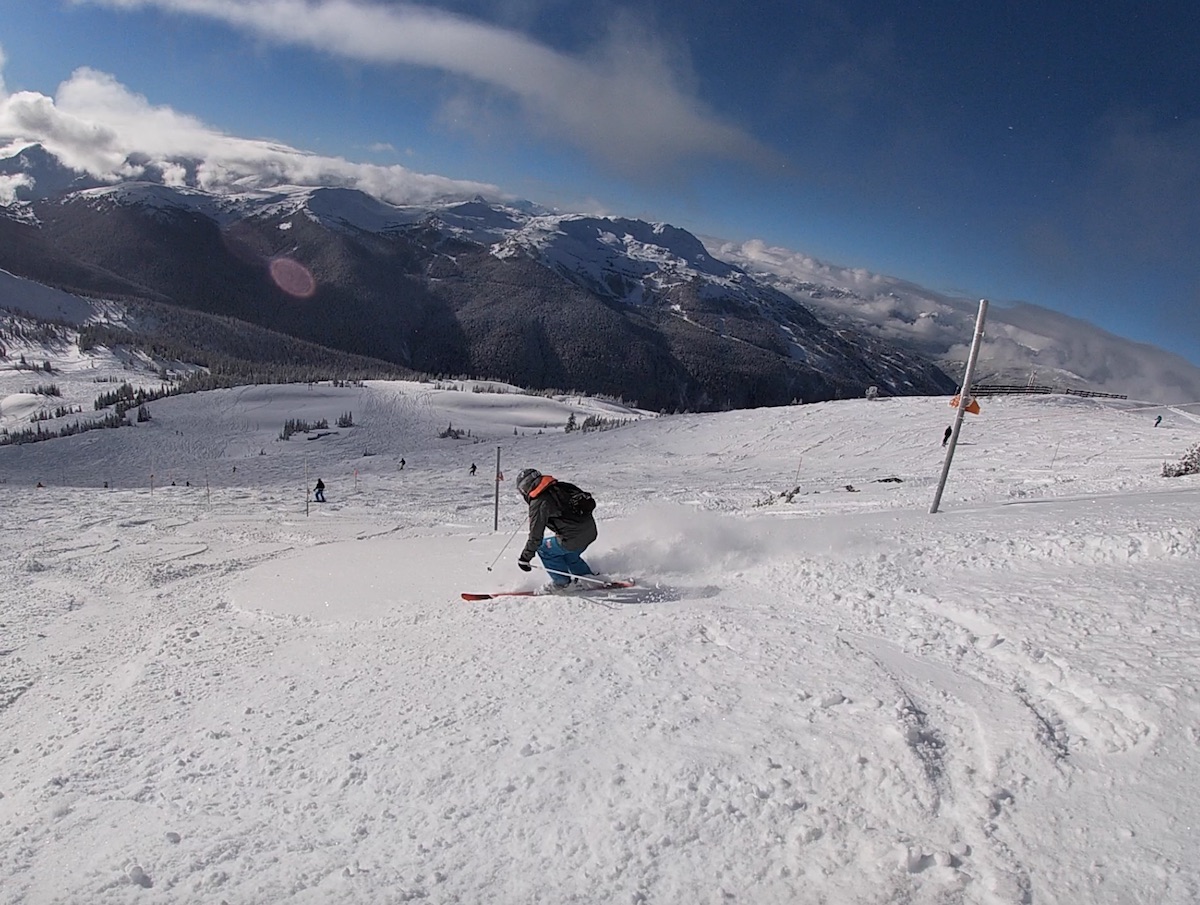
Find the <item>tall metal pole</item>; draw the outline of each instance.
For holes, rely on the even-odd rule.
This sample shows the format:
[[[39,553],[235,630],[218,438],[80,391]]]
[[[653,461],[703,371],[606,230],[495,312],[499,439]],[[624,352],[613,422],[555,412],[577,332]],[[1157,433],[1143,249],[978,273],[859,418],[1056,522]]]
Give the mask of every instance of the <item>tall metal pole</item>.
[[[967,405],[970,403],[970,392],[974,369],[982,339],[988,303],[987,299],[981,299],[972,343],[961,388],[958,397],[958,404],[951,435],[947,448],[940,478],[930,510],[930,514],[937,513],[944,488],[946,483]]]
[[[496,466],[494,479],[495,489],[494,516],[494,526],[493,531],[498,530],[498,518],[501,474],[500,465],[501,448],[497,445],[496,454]]]

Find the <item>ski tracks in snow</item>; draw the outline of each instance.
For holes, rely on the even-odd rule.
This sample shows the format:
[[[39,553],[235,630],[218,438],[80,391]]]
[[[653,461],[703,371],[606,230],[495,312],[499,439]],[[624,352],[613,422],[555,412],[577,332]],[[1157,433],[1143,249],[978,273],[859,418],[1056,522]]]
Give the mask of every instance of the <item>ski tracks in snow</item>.
[[[848,492],[830,452],[877,478],[850,450],[937,447],[945,405],[911,437],[894,430],[867,445],[820,406],[764,416],[741,412],[702,422],[667,418],[610,438],[604,456],[573,446],[579,473],[603,472],[605,517],[595,566],[646,581],[609,608],[554,596],[465,606],[456,596],[501,550],[503,533],[489,534],[491,494],[460,495],[462,449],[364,493],[361,507],[336,500],[304,517],[295,485],[222,488],[210,510],[198,487],[108,492],[9,489],[18,515],[0,533],[0,574],[7,589],[0,654],[0,715],[22,735],[4,754],[0,901],[297,901],[584,902],[923,903],[981,905],[1195,900],[1193,833],[1200,817],[1175,769],[1198,761],[1195,590],[1200,540],[1186,495],[1104,500],[1105,525],[1085,493],[1114,490],[1113,468],[1095,460],[1078,498],[1029,507],[979,503],[932,518],[920,512],[918,479]],[[399,411],[363,409],[381,433],[444,427],[418,401]],[[784,415],[806,425],[820,470],[797,461],[794,433],[772,425]],[[990,470],[976,470],[971,500],[1004,499]],[[1052,463],[1080,453],[1027,442],[1022,454]],[[286,610],[318,584],[330,607]],[[683,515],[647,505],[660,497],[691,502]],[[1011,496],[1032,492],[1042,475],[1030,466]],[[751,456],[763,439],[773,445],[770,460]],[[780,502],[798,482],[807,496]]]
[[[111,866],[125,864],[116,886],[152,887],[157,876],[145,872],[113,833],[113,825],[136,825],[143,831],[141,850],[171,850],[178,826],[169,816],[182,806],[177,791],[204,774],[202,751],[223,735],[222,722],[191,726],[207,696],[223,701],[223,680],[233,671],[260,660],[270,648],[259,633],[243,631],[227,611],[223,592],[224,576],[293,547],[315,542],[313,533],[267,514],[241,520],[222,510],[215,519],[181,490],[178,495],[104,492],[102,506],[66,505],[53,493],[31,494],[21,501],[30,519],[42,521],[32,544],[25,532],[5,531],[0,537],[6,594],[3,648],[0,652],[0,713],[28,694],[37,693],[39,727],[36,744],[9,748],[5,755],[7,781],[3,795],[6,812],[26,815],[28,825],[7,841],[0,862],[6,885],[4,901],[22,901],[23,882],[35,880],[42,895],[59,869],[44,854],[48,840],[69,837],[86,866],[82,882],[97,895],[113,886]],[[61,892],[70,901],[81,893],[70,885]],[[163,791],[170,786],[175,803],[166,805]]]
[[[1061,852],[1098,847],[1115,822],[1131,840],[1153,831],[1121,811],[1120,800],[1170,780],[1143,775],[1152,749],[1163,744],[1194,746],[1194,739],[1163,739],[1159,701],[1171,708],[1196,685],[1180,681],[1170,650],[1198,650],[1187,585],[1200,544],[1200,533],[1170,513],[1156,513],[1131,502],[1128,525],[1103,525],[1090,537],[1076,511],[1013,519],[1012,532],[1000,537],[973,530],[965,519],[908,519],[870,529],[848,554],[772,565],[766,587],[784,586],[793,572],[797,613],[820,622],[840,642],[842,656],[872,663],[881,683],[873,689],[892,719],[880,737],[901,742],[874,752],[905,776],[925,818],[917,821],[909,867],[959,870],[961,886],[981,901],[1082,901],[1113,894],[1088,878],[1087,865],[1045,851],[1046,837],[1061,839]],[[1187,854],[1142,848],[1125,883],[1130,893],[1182,870]],[[1127,786],[1100,792],[1095,786],[1115,757],[1125,759]],[[1026,802],[1043,821],[1047,800],[1060,802],[1051,812],[1051,827],[1030,824],[1024,814]],[[1114,594],[1112,588],[1130,585],[1130,569],[1136,573],[1136,593]],[[839,595],[838,585],[873,588]],[[1104,574],[1120,568],[1121,578]]]

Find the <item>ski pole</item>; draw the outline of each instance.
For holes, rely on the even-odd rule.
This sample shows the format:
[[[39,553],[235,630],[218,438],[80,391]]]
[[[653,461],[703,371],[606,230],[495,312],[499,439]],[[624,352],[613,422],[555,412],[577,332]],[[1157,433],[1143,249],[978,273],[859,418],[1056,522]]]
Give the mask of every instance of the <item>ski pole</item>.
[[[539,564],[536,566],[550,574],[562,575],[572,579],[587,581],[597,584],[608,584],[608,580],[598,579],[592,576],[586,575],[577,575],[573,573],[565,572],[548,568],[543,565]]]
[[[517,532],[522,526],[519,522],[517,525],[508,537],[505,543],[492,562],[485,568],[490,572],[509,545]]]

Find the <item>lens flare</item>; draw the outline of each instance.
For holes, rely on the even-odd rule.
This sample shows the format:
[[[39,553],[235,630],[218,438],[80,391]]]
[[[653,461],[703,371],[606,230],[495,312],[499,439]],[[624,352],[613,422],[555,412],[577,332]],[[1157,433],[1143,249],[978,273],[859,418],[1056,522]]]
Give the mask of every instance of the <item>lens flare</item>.
[[[269,272],[274,283],[284,292],[296,298],[311,298],[316,291],[316,282],[310,271],[302,264],[292,259],[284,257],[279,257],[271,260],[269,264]]]

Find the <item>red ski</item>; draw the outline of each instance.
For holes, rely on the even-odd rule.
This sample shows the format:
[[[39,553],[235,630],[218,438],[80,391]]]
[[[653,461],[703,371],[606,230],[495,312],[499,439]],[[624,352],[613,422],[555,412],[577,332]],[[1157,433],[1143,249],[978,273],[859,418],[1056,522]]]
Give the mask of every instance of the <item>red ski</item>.
[[[635,582],[631,580],[619,580],[596,584],[582,582],[570,591],[559,594],[552,593],[540,590],[532,590],[486,593],[473,593],[465,592],[461,595],[463,600],[471,602],[511,597],[558,596],[568,597],[601,591],[623,589],[635,587]]]

